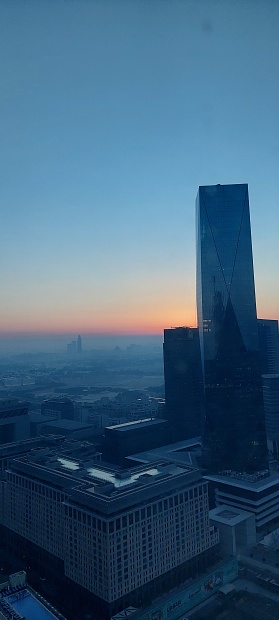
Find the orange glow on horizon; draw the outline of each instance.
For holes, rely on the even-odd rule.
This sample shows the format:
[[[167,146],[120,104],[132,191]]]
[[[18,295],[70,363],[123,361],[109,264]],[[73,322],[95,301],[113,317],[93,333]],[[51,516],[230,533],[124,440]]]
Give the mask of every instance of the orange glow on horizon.
[[[131,317],[115,316],[113,321],[100,318],[94,322],[83,317],[69,317],[64,321],[56,317],[56,320],[47,320],[42,317],[40,321],[31,319],[23,321],[21,316],[21,321],[5,321],[6,325],[0,325],[0,335],[13,336],[24,334],[68,334],[73,333],[88,334],[92,333],[99,334],[128,334],[150,335],[163,334],[164,329],[179,326],[196,326],[196,317],[193,313],[177,311],[172,313],[161,313],[161,317],[151,316],[149,313],[145,316],[137,320],[136,316]],[[15,322],[18,325],[14,327]]]

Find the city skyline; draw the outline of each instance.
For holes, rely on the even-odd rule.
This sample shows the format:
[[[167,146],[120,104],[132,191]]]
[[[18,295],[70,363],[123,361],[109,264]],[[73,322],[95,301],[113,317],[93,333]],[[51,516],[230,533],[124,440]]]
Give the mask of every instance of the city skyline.
[[[0,126],[2,141],[0,200],[2,205],[0,337],[18,338],[23,334],[163,334],[164,328],[183,325],[196,326],[195,293],[195,236],[194,203],[198,185],[249,183],[254,263],[258,317],[279,319],[279,294],[276,289],[278,263],[279,201],[277,178],[279,155],[276,135],[278,99],[279,44],[276,26],[279,15],[279,3],[207,2],[117,2],[71,2],[71,6],[46,1],[39,5],[33,2],[2,4],[0,29],[2,86]]]

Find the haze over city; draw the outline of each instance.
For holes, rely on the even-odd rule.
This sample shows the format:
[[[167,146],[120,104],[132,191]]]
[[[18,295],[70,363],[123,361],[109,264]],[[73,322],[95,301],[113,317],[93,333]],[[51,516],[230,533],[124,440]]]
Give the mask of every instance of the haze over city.
[[[279,0],[15,0],[0,3],[1,139],[0,322],[0,620],[121,620],[263,620],[279,620],[279,306],[278,273],[279,194],[278,190]]]
[[[8,340],[28,341],[38,335],[117,334],[136,334],[162,334],[163,328],[175,325],[196,325],[195,294],[195,198],[199,185],[248,182],[249,188],[258,316],[276,319],[279,313],[278,277],[279,251],[278,148],[279,50],[278,29],[279,7],[277,2],[214,2],[178,1],[146,2],[119,2],[24,2],[2,3],[0,31],[2,87],[1,91],[2,177],[0,188],[2,209],[1,232],[1,290],[0,331],[3,347]]]

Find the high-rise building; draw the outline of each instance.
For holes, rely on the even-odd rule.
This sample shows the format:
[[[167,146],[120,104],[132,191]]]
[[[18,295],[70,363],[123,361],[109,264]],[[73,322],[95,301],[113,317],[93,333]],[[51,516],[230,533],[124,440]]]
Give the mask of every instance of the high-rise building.
[[[165,396],[166,404],[166,416],[169,422],[171,428],[173,441],[178,441],[195,437],[201,435],[204,412],[204,394],[198,328],[178,327],[164,330],[164,346],[163,344],[164,358]]]
[[[279,374],[279,345],[278,322],[277,320],[263,319],[258,319],[259,348],[260,352],[261,368],[262,374]]]
[[[78,353],[82,353],[82,340],[80,335],[78,335],[77,340],[76,348],[77,352]]]
[[[267,468],[267,454],[259,355],[258,332],[255,295],[248,190],[248,184],[205,186],[199,188],[196,204],[197,210],[197,310],[205,388],[206,414],[204,438],[204,463],[208,470],[214,472],[229,470],[252,472],[263,470]]]

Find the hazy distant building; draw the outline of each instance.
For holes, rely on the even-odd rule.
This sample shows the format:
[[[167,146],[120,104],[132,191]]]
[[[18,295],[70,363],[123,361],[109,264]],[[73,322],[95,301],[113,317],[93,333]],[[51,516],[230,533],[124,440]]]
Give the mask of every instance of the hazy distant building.
[[[77,350],[77,343],[75,339],[68,344],[67,345],[67,353],[72,355],[76,354]]]
[[[77,353],[82,353],[82,340],[80,335],[78,335],[77,340],[76,349],[77,347]]]
[[[265,416],[267,439],[268,449],[273,454],[276,459],[279,459],[279,374],[265,374],[262,376],[263,386],[263,392]]]
[[[197,309],[205,387],[206,415],[204,438],[204,465],[212,472],[228,469],[251,472],[263,470],[267,467],[267,452],[259,354],[258,336],[249,209],[248,184],[230,185],[203,186],[199,188],[196,204],[197,210]]]
[[[279,374],[279,345],[278,322],[277,320],[263,319],[258,319],[259,346],[261,363],[261,370],[262,374]]]
[[[28,413],[28,403],[24,401],[20,401],[19,399],[0,399],[0,444],[4,444],[16,441],[18,441],[30,438],[30,421]]]
[[[194,437],[201,435],[204,415],[204,394],[199,337],[198,328],[180,327],[164,330],[164,346],[163,344],[164,358],[165,396],[166,410],[166,416],[169,422],[172,432],[172,440],[177,441]]]
[[[5,481],[0,482],[0,494],[3,490],[3,511],[0,506],[3,542],[7,552],[14,555],[23,552],[28,563],[35,561],[37,570],[48,570],[56,581],[68,587],[68,596],[79,596],[83,603],[86,595],[97,616],[106,620],[130,605],[141,606],[202,571],[215,560],[219,539],[218,531],[209,524],[208,489],[197,468],[179,465],[163,460],[125,470],[105,467],[98,463],[80,447],[80,451],[35,451],[29,455],[10,462]]]
[[[41,406],[41,414],[58,420],[59,419],[75,420],[75,406],[74,402],[70,399],[66,397],[51,398],[53,399],[44,400]]]

